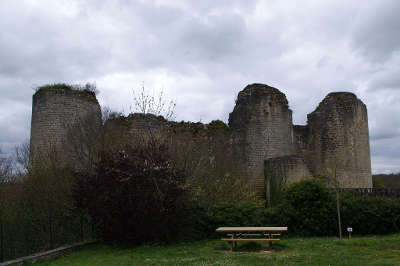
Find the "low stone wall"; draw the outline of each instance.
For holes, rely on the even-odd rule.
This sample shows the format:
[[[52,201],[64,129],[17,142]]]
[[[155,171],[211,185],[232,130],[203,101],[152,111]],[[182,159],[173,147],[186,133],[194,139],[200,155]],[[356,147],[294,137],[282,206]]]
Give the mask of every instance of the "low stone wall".
[[[264,165],[266,175],[272,171],[275,177],[283,178],[285,184],[288,185],[293,183],[298,182],[304,179],[313,178],[303,158],[299,156],[285,156],[274,158],[267,160],[265,160]]]
[[[0,266],[11,265],[26,265],[27,263],[32,264],[41,261],[56,259],[57,258],[70,253],[76,250],[85,246],[93,244],[97,242],[97,240],[93,240],[91,241],[87,241],[74,244],[61,247],[43,252],[38,253],[28,256],[0,263]]]

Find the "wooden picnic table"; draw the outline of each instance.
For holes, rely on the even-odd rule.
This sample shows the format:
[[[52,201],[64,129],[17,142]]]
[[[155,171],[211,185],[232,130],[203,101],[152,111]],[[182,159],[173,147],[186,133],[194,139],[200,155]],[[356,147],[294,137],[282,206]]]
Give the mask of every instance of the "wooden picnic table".
[[[279,233],[287,231],[287,227],[218,227],[215,232],[226,233],[228,238],[224,238],[220,239],[231,243],[231,251],[233,250],[233,246],[237,247],[237,242],[243,241],[250,242],[258,242],[262,241],[269,242],[269,246],[272,247],[272,242],[277,242],[281,240],[273,237],[281,235]]]

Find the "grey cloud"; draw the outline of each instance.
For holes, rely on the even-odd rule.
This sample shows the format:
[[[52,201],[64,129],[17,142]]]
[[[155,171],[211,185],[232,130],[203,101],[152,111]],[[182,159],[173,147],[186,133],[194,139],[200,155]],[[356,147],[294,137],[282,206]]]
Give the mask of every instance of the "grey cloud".
[[[30,126],[31,110],[30,106],[25,105],[18,101],[6,100],[0,100],[0,111],[2,115],[0,117],[0,123],[1,127],[0,134],[0,148],[4,153],[10,154],[15,146],[25,140],[29,138],[30,130]]]
[[[370,121],[371,146],[375,169],[394,168],[392,157],[400,158],[395,149],[387,148],[391,140],[398,141],[400,121],[396,116],[400,100],[397,93],[399,65],[398,3],[394,1],[375,1],[371,4],[354,1],[345,4],[334,1],[303,1],[301,6],[293,7],[293,3],[288,1],[157,1],[97,1],[93,0],[60,2],[44,0],[36,3],[22,0],[18,2],[5,0],[0,3],[0,26],[3,30],[0,39],[0,89],[4,99],[0,100],[2,111],[6,118],[0,119],[0,142],[9,146],[29,135],[29,126],[31,97],[34,91],[30,88],[46,83],[108,80],[106,91],[100,95],[103,102],[126,109],[126,100],[122,93],[115,93],[123,87],[140,87],[142,82],[163,86],[164,78],[168,83],[167,90],[178,99],[177,113],[180,119],[208,122],[214,119],[227,120],[228,114],[232,111],[236,94],[249,83],[260,82],[279,88],[286,94],[293,112],[294,122],[304,124],[307,116],[330,91],[353,91],[367,104]],[[16,124],[8,127],[7,122],[12,119]],[[103,84],[97,82],[98,87],[102,90]],[[126,82],[137,82],[122,86]]]
[[[352,44],[356,50],[362,54],[367,60],[380,63],[388,59],[392,54],[400,49],[400,15],[400,2],[396,0],[382,0],[377,1],[371,1],[365,2],[360,8],[358,16],[358,20],[353,30]]]
[[[400,116],[398,115],[400,112],[400,96],[393,96],[384,92],[384,91],[377,92],[371,93],[370,98],[367,103],[369,120],[370,136],[371,140],[379,140],[392,139],[396,137],[400,137]]]
[[[382,139],[378,140],[372,140],[371,142],[372,146],[371,153],[373,156],[382,157],[396,158],[400,158],[400,135],[399,137],[398,135],[391,138]]]
[[[387,63],[386,63],[384,67],[379,68],[376,72],[372,74],[370,79],[368,83],[368,87],[369,91],[386,90],[384,91],[392,90],[396,90],[400,89],[400,52],[395,56],[393,56],[391,60]]]
[[[31,78],[50,77],[58,79],[71,79],[71,77],[78,79],[99,71],[99,67],[105,64],[106,60],[109,55],[108,42],[103,38],[99,32],[94,32],[86,27],[86,21],[81,21],[74,18],[67,18],[63,17],[55,18],[47,15],[38,8],[31,13],[19,8],[10,6],[2,9],[1,15],[0,26],[4,28],[11,26],[5,33],[0,35],[0,59],[2,63],[0,67],[0,74],[15,78],[23,76],[26,78]]]
[[[213,1],[207,0],[209,1],[195,1],[191,3],[191,7],[190,8],[195,12],[197,12],[201,14],[206,14],[215,11],[225,12],[226,10],[233,11],[236,9],[240,10],[245,13],[251,12],[256,6],[257,2],[258,1],[250,0],[245,1],[237,0],[227,0]]]
[[[188,58],[188,60],[199,61],[206,61],[221,60],[221,58],[234,54],[242,53],[243,46],[242,45],[245,33],[245,25],[243,19],[239,16],[233,15],[229,17],[225,17],[209,16],[205,18],[190,21],[180,37],[178,42],[183,50],[183,56]]]

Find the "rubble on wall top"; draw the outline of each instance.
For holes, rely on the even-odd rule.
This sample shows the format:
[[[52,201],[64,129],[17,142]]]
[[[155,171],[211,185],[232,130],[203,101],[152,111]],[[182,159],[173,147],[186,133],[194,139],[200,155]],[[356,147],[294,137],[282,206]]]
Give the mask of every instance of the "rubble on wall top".
[[[39,95],[44,94],[42,93],[61,94],[65,94],[84,97],[85,98],[93,102],[98,103],[96,96],[97,91],[95,87],[90,87],[93,85],[87,85],[83,86],[79,85],[72,85],[64,83],[56,83],[54,84],[49,84],[41,86],[36,88],[36,92],[34,93],[34,97],[40,97]]]
[[[331,92],[325,97],[319,105],[318,108],[322,105],[326,105],[331,103],[346,104],[351,104],[359,102],[363,104],[361,100],[357,98],[357,97],[354,93],[350,92]]]
[[[284,95],[281,91],[276,88],[269,86],[265,84],[258,83],[254,83],[246,86],[243,90],[239,92],[238,97],[243,96],[250,94],[280,94]]]
[[[328,94],[325,98],[332,97],[346,97],[357,98],[357,97],[354,93],[350,92],[346,92],[344,91],[342,92],[332,92]]]
[[[311,113],[307,115],[308,120],[312,118],[312,117],[328,110],[328,111],[334,108],[340,107],[342,111],[351,112],[354,107],[355,106],[359,106],[361,105],[365,110],[366,112],[366,107],[364,103],[359,99],[357,97],[354,93],[350,92],[331,92],[321,101],[315,110]]]
[[[241,90],[238,94],[236,102],[238,104],[246,104],[259,101],[265,99],[264,97],[267,96],[273,96],[273,102],[275,103],[279,103],[284,105],[288,105],[288,102],[286,98],[285,94],[276,88],[269,86],[265,84],[255,83],[247,85],[242,91]]]

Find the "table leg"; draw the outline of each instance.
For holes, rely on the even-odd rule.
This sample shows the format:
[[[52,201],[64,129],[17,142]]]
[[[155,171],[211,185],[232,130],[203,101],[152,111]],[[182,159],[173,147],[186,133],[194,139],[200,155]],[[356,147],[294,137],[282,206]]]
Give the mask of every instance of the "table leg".
[[[272,248],[272,241],[269,241],[269,248]],[[270,240],[272,236],[271,237],[271,233],[270,234],[269,232],[268,237]]]
[[[232,252],[233,251],[234,243],[235,242],[231,241],[231,246],[230,251]],[[232,232],[232,237],[230,238],[234,239],[235,234],[233,233]]]

